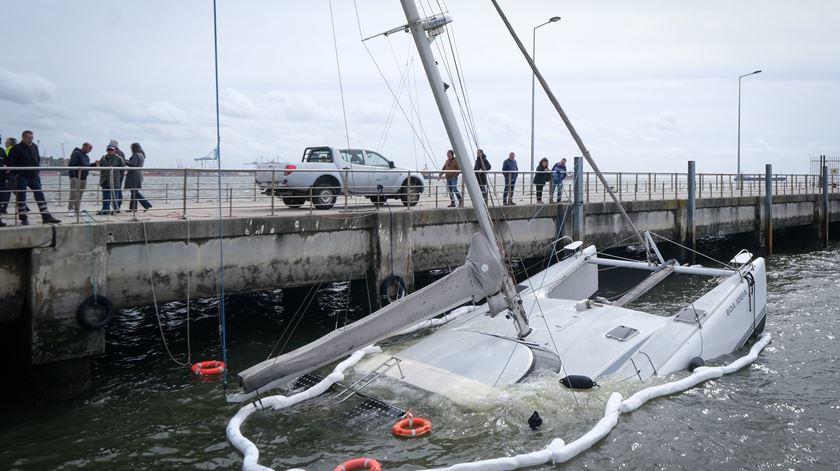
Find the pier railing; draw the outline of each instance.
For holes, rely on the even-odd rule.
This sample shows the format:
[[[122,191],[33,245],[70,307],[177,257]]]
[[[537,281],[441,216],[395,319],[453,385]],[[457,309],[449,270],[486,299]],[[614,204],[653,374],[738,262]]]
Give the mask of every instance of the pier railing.
[[[284,169],[274,169],[274,186],[256,181],[257,171],[265,175],[266,169],[221,169],[221,184],[216,170],[201,169],[145,168],[143,184],[139,190],[152,206],[147,212],[139,205],[137,212],[128,212],[131,188],[122,187],[118,211],[103,213],[103,190],[99,185],[99,175],[107,170],[92,168],[81,201],[81,211],[77,213],[68,209],[70,197],[69,167],[40,167],[39,171],[42,189],[49,211],[68,222],[135,219],[139,216],[179,218],[190,217],[217,217],[221,202],[222,216],[272,215],[293,209],[314,212],[319,211],[311,201],[317,195],[317,188],[290,188],[281,185]],[[383,206],[378,197],[385,197],[390,209],[447,208],[451,202],[445,179],[440,178],[439,172],[421,171],[425,182],[422,188],[415,185],[387,193],[376,193],[376,175],[399,172],[395,170],[357,172],[342,170],[344,182],[369,176],[371,192],[368,196],[353,195],[344,187],[328,187],[335,195],[334,209],[341,211],[374,211]],[[605,172],[609,187],[621,201],[686,199],[688,194],[688,173],[638,172]],[[765,174],[745,174],[707,173],[697,175],[696,198],[743,197],[763,196],[765,192]],[[809,174],[773,174],[772,179],[773,195],[822,194],[822,176]],[[5,189],[0,189],[0,210],[7,200],[5,223],[19,224],[21,213],[28,209],[29,218],[37,218],[39,210],[32,191],[26,188],[26,206],[16,204],[16,181],[7,176]],[[512,185],[514,204],[538,204],[533,172],[519,172]],[[583,176],[583,197],[585,202],[611,201],[606,188],[590,171]],[[502,206],[507,172],[486,172],[489,206]],[[549,178],[542,190],[542,203],[557,203],[557,188]],[[573,176],[570,171],[561,184],[561,203],[571,203]],[[828,174],[828,193],[839,193],[840,176]],[[468,208],[472,204],[459,177],[458,188]],[[416,206],[401,202],[406,199],[412,202],[416,192],[421,192]],[[6,167],[4,171],[31,170],[35,169]],[[118,181],[120,170],[108,169]],[[294,172],[314,172],[297,168]],[[290,198],[290,191],[299,192]]]

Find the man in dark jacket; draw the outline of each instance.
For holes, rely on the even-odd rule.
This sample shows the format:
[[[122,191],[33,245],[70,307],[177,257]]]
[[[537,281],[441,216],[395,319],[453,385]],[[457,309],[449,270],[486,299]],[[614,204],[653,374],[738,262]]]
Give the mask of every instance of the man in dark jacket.
[[[70,193],[68,205],[68,210],[74,211],[78,213],[80,210],[80,203],[86,186],[86,182],[89,171],[85,169],[80,168],[78,169],[72,169],[68,172],[70,180]],[[89,142],[84,142],[81,148],[75,148],[72,153],[68,167],[91,167],[89,155],[93,147]]]
[[[513,196],[515,184],[518,174],[518,166],[516,161],[514,152],[510,152],[509,157],[503,163],[502,171],[505,182],[505,187],[503,193],[503,205],[514,205]]]
[[[39,208],[43,223],[48,224],[54,224],[62,222],[49,213],[42,189],[39,175],[37,170],[13,170],[17,184],[17,201],[19,217],[22,225],[28,225],[28,218],[25,208],[26,192],[27,188],[31,190]],[[40,156],[38,148],[33,142],[34,135],[32,131],[27,130],[22,133],[22,142],[11,148],[7,161],[8,167],[38,167],[40,163]]]
[[[488,183],[486,173],[491,169],[491,165],[484,152],[482,149],[477,149],[474,170],[485,202],[488,202]]]

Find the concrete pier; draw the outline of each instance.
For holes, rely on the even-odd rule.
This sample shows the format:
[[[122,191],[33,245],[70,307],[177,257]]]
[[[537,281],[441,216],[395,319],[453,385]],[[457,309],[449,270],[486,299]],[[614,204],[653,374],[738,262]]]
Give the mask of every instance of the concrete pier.
[[[27,339],[22,354],[34,380],[70,395],[85,388],[88,357],[104,352],[106,329],[88,330],[78,324],[75,312],[84,299],[94,293],[109,298],[116,309],[153,304],[153,295],[159,303],[190,298],[213,297],[217,294],[219,243],[225,246],[225,293],[239,293],[266,289],[302,287],[322,282],[368,279],[376,288],[391,274],[403,277],[410,292],[416,272],[462,265],[471,235],[478,228],[471,209],[375,208],[360,211],[336,210],[316,212],[277,209],[277,215],[226,217],[222,223],[220,241],[218,221],[207,218],[4,228],[0,243],[0,326],[19,329],[15,336]],[[691,218],[686,199],[629,201],[623,204],[636,226],[674,240],[755,232],[757,228],[767,228],[772,249],[772,230],[817,225],[840,220],[840,194],[813,194],[704,198],[695,200],[696,210]],[[515,259],[539,255],[556,239],[558,219],[565,217],[563,205],[522,205],[493,208],[491,212],[508,254]],[[578,229],[585,241],[604,248],[632,240],[633,235],[612,202],[580,203],[586,224],[568,224],[566,234]]]

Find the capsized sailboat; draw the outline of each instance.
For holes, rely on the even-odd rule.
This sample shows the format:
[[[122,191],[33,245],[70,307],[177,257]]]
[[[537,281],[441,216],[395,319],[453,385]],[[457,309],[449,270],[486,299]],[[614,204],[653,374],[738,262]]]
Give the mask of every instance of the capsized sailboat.
[[[486,301],[469,315],[436,329],[419,342],[375,360],[384,363],[394,358],[401,366],[385,373],[405,383],[463,402],[458,392],[521,382],[534,372],[546,369],[565,375],[566,384],[574,387],[611,378],[642,382],[654,375],[662,376],[735,351],[763,330],[766,310],[766,280],[764,260],[742,251],[725,269],[665,263],[649,234],[643,235],[633,226],[648,255],[647,261],[612,260],[599,257],[596,248],[577,241],[564,245],[555,264],[515,285],[503,260],[502,245],[497,242],[490,216],[467,158],[470,154],[465,145],[428,43],[451,21],[447,15],[421,19],[412,0],[401,0],[407,21],[448,135],[464,172],[464,182],[473,202],[481,231],[474,234],[466,263],[438,281],[358,321],[338,329],[316,341],[248,368],[237,375],[243,392],[232,399],[244,400],[391,336],[405,328],[468,303]],[[713,289],[678,309],[670,316],[661,316],[627,308],[628,297],[613,303],[592,301],[598,290],[598,266],[620,267],[650,271],[648,286],[671,273],[704,276],[719,281]],[[540,82],[583,153],[599,177],[603,178],[576,131],[494,0],[498,10]]]

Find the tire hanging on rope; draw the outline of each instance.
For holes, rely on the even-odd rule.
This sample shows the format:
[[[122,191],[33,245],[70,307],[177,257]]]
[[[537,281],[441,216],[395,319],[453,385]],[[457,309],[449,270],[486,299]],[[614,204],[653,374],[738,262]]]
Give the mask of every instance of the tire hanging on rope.
[[[76,313],[77,321],[83,328],[90,330],[97,330],[106,326],[111,320],[113,316],[113,304],[109,299],[101,295],[91,295],[82,302],[77,309]]]
[[[382,306],[385,306],[404,297],[407,292],[405,281],[399,276],[392,274],[383,279],[379,287],[380,302]]]

